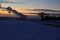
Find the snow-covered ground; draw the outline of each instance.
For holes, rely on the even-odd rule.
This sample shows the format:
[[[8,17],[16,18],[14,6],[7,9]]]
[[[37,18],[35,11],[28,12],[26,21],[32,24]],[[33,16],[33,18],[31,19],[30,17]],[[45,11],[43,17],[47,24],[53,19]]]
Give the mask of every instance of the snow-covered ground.
[[[34,23],[25,21],[0,21],[0,40],[60,40],[60,28],[49,26],[41,24]]]

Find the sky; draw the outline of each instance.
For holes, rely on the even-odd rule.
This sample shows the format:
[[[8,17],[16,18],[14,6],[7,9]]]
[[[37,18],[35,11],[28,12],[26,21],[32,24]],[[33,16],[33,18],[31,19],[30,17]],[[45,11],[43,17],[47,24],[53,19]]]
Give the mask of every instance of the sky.
[[[4,1],[16,2],[24,2],[22,3],[16,3],[18,4],[14,3],[5,3],[1,6],[6,6],[4,7],[10,6],[14,8],[14,7],[22,9],[51,9],[60,10],[60,0],[6,0]]]
[[[13,2],[19,2],[17,3],[2,3],[2,7],[8,7],[8,6],[13,8],[20,12],[24,13],[28,13],[32,12],[35,13],[33,12],[37,13],[34,11],[35,12],[31,11],[21,10],[19,9],[49,9],[56,10],[60,10],[60,0],[2,0],[2,1]],[[6,13],[5,11],[4,14],[8,14],[8,12]],[[29,13],[29,15],[30,15],[30,14]],[[0,1],[1,1],[1,0],[0,0]]]

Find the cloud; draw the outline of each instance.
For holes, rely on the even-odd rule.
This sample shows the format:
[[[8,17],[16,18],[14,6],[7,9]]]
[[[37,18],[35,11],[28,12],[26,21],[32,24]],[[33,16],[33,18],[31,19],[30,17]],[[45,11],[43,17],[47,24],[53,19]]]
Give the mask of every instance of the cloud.
[[[10,2],[14,2],[22,4],[26,4],[28,2],[24,2],[27,0],[3,0],[1,1],[5,1],[9,3]]]

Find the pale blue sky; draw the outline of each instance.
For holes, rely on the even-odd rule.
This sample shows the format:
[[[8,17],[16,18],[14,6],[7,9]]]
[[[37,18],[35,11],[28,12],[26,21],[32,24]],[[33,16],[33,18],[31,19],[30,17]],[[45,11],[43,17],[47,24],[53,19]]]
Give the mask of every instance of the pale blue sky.
[[[11,6],[11,7],[17,7],[22,9],[56,9],[56,10],[60,10],[60,0],[6,0],[6,1],[13,1],[13,2],[24,2],[24,3],[20,3],[20,4],[10,4],[8,5],[7,3],[6,5],[3,6]],[[25,4],[24,4],[25,3]]]

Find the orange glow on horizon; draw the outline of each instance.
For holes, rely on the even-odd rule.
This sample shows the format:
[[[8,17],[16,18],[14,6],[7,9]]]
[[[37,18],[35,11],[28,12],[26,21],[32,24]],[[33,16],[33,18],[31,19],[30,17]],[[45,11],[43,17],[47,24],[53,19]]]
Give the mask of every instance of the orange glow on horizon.
[[[11,7],[14,9],[18,11],[18,12],[25,13],[38,13],[35,11],[33,11],[22,9],[15,7]]]
[[[28,13],[32,12],[27,10],[16,8],[12,8],[14,11],[14,9],[23,14],[27,16],[37,16],[34,14],[30,14]],[[7,16],[18,16],[12,12],[10,13],[9,14],[7,10],[1,10],[0,8],[0,16],[4,16],[2,15]],[[27,12],[28,14],[26,14]]]
[[[19,12],[23,13],[27,13],[29,11],[17,8],[13,8]]]
[[[0,16],[7,16],[12,17],[17,16],[11,12],[12,13],[7,13],[9,12],[5,10],[1,10],[0,8]]]

